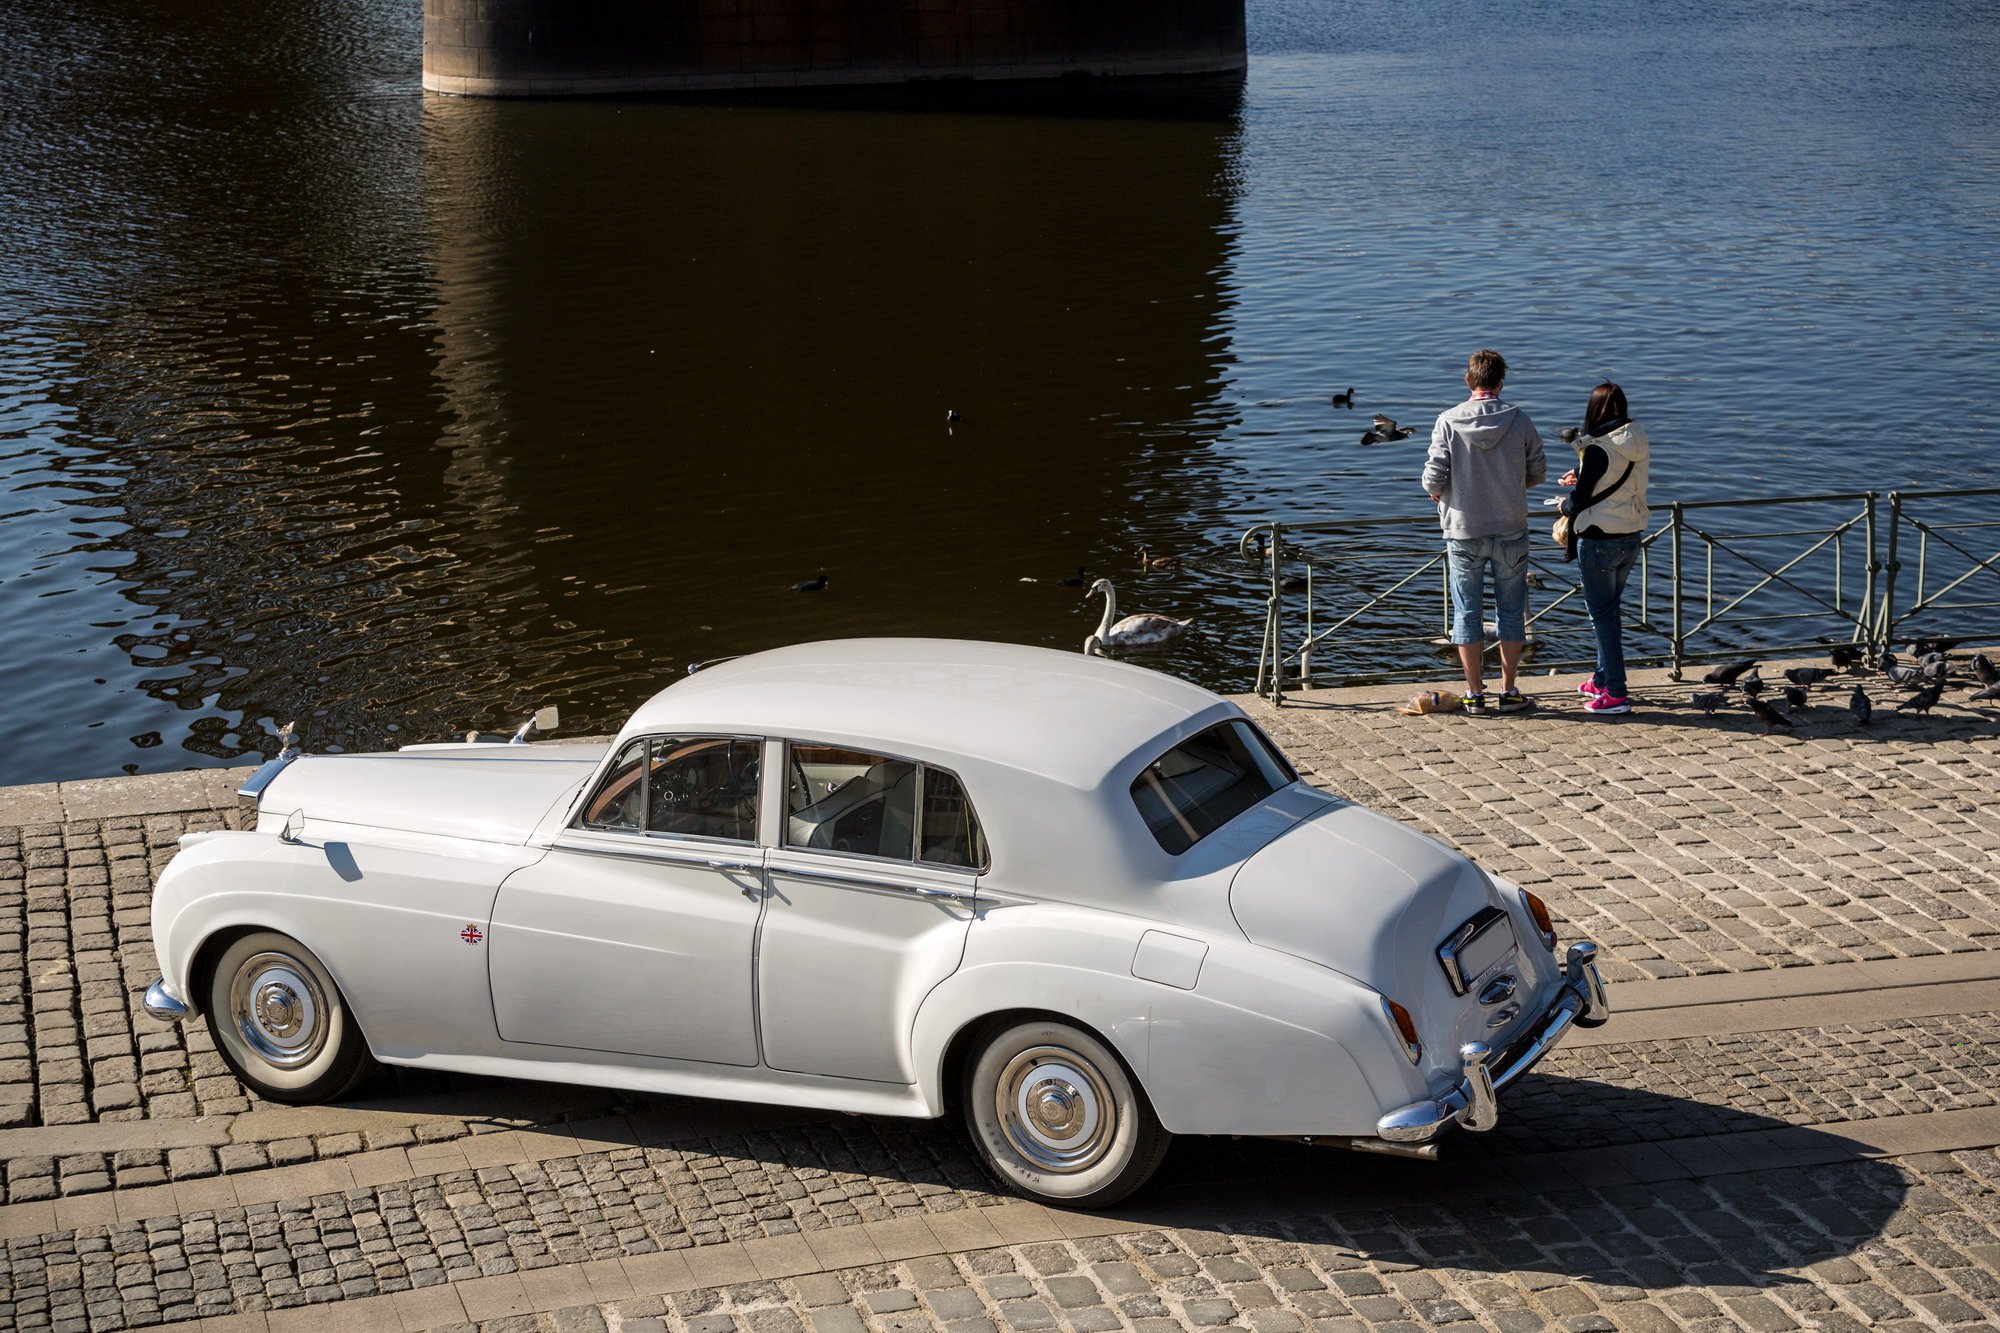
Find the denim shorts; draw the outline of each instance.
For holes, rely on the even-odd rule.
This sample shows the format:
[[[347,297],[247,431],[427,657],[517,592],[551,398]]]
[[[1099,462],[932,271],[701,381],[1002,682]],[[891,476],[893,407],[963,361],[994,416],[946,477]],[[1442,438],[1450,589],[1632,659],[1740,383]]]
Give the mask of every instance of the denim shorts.
[[[1501,641],[1518,643],[1525,641],[1527,577],[1530,540],[1526,529],[1515,535],[1467,539],[1446,539],[1446,547],[1452,608],[1452,642],[1463,644],[1484,642],[1483,603],[1487,567],[1491,567],[1498,636]]]

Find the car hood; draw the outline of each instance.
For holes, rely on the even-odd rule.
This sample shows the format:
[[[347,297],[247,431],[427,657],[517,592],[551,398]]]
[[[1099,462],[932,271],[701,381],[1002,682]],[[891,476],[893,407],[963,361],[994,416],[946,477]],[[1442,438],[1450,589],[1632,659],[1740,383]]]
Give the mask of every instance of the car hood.
[[[1449,1008],[1457,1008],[1435,951],[1453,929],[1484,907],[1501,904],[1491,881],[1477,866],[1455,852],[1387,818],[1355,805],[1337,804],[1292,826],[1249,859],[1233,878],[1229,903],[1239,926],[1253,942],[1326,966],[1377,990],[1421,1014],[1424,1002],[1442,999]]]
[[[297,811],[310,823],[323,821],[517,844],[527,842],[553,804],[566,798],[592,773],[606,751],[604,745],[445,745],[378,754],[303,756],[291,762],[265,789],[260,800],[260,826],[279,827]]]

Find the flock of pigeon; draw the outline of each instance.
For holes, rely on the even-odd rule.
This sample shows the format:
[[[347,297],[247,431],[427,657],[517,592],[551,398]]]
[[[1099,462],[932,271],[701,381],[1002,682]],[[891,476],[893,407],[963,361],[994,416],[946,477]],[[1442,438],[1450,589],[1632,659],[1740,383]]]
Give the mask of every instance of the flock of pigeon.
[[[1954,639],[1921,639],[1908,646],[1913,665],[1905,665],[1892,653],[1884,652],[1879,665],[1881,677],[1893,686],[1915,691],[1897,706],[1895,711],[1927,714],[1949,689],[1962,687],[1952,673],[1956,663],[1950,652],[1961,642]],[[1710,716],[1730,701],[1729,687],[1739,691],[1752,714],[1763,724],[1765,735],[1777,727],[1791,728],[1794,723],[1763,696],[1769,687],[1759,676],[1759,662],[1750,659],[1716,667],[1704,675],[1704,683],[1726,688],[1692,695],[1692,702]],[[1811,708],[1811,689],[1838,675],[1851,675],[1863,665],[1862,649],[1842,646],[1832,649],[1830,667],[1788,667],[1783,673],[1789,683],[1777,689],[1792,714]],[[1977,653],[1967,663],[1979,688],[1969,697],[1975,701],[2000,700],[2000,671],[1984,653]],[[1870,726],[1874,707],[1863,683],[1856,681],[1846,705],[1858,726]]]

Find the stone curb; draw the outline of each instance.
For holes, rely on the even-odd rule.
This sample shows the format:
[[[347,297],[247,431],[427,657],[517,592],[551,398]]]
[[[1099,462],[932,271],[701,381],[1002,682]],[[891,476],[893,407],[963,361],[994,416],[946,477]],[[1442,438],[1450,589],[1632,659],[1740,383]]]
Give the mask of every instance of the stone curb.
[[[72,821],[233,809],[237,801],[236,792],[255,767],[239,767],[79,780],[0,788],[0,826],[60,824]]]
[[[1323,686],[1302,690],[1288,683],[1283,708],[1375,706],[1405,703],[1416,691],[1428,689],[1464,690],[1464,682],[1455,658],[1447,658],[1441,649],[1435,676],[1406,682]],[[1635,703],[1650,705],[1660,702],[1656,695],[1671,692],[1675,702],[1686,706],[1691,693],[1724,688],[1702,684],[1701,676],[1720,662],[1688,662],[1682,681],[1672,679],[1669,667],[1635,668],[1627,672]],[[1553,674],[1546,668],[1536,669],[1531,656],[1523,665],[1516,682],[1522,693],[1538,700],[1568,700],[1580,714],[1582,705],[1575,684],[1587,672],[1574,670]],[[1824,703],[1838,702],[1842,706],[1855,683],[1869,687],[1872,695],[1894,687],[1877,671],[1865,668],[1826,679],[1812,691]],[[1828,666],[1829,658],[1822,656],[1759,657],[1760,673],[1773,692],[1786,683],[1781,675],[1787,667]],[[1974,653],[2000,654],[2000,647],[1962,644],[1952,652],[1960,665]],[[1432,719],[1408,718],[1414,726],[1429,722],[1481,722],[1489,719],[1445,715]],[[1498,689],[1498,660],[1488,657],[1486,681],[1489,692]],[[1270,704],[1252,693],[1231,697],[1247,708],[1251,700],[1268,709]],[[1746,651],[1742,657],[1756,657],[1754,652]]]

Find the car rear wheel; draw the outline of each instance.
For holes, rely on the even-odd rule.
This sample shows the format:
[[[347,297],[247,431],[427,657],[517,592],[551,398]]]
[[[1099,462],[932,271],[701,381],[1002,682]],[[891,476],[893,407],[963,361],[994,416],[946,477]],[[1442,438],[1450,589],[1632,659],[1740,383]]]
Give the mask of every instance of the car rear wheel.
[[[308,1104],[329,1101],[347,1092],[371,1067],[366,1044],[329,973],[313,953],[288,935],[260,930],[240,937],[227,946],[207,976],[205,1013],[218,1050],[237,1077],[260,1097],[281,1103]]]
[[[1069,1207],[1107,1207],[1125,1198],[1152,1177],[1172,1138],[1161,1125],[1143,1091],[1115,1052],[1084,1029],[1050,1019],[997,1024],[986,1033],[965,1073],[962,1101],[968,1130],[989,1171],[1010,1190],[1038,1201]]]

